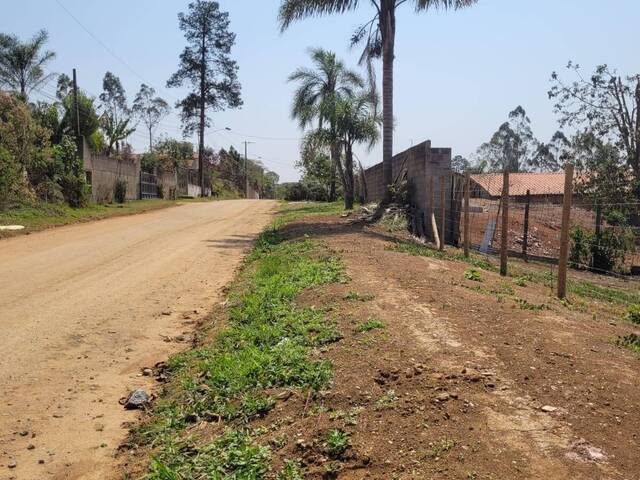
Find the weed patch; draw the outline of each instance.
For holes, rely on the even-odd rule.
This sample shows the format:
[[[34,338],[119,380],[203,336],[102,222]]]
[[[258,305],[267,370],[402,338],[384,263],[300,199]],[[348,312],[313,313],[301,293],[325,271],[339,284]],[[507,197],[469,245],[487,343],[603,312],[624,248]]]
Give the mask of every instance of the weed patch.
[[[326,441],[326,453],[332,458],[339,458],[349,449],[351,445],[349,437],[347,433],[341,430],[336,429],[329,432]]]
[[[618,337],[615,343],[619,346],[625,348],[629,349],[637,353],[640,353],[640,335],[638,334],[632,333],[627,335]]]
[[[365,302],[373,300],[375,296],[371,294],[361,294],[357,292],[353,291],[350,291],[344,298],[345,300],[358,301]]]
[[[478,282],[482,282],[483,281],[481,273],[477,270],[475,269],[469,269],[464,272],[464,277],[469,280]]]
[[[355,331],[358,333],[362,333],[377,329],[381,329],[385,328],[384,323],[377,319],[369,318],[367,321],[360,324],[356,327]]]
[[[629,321],[636,324],[640,324],[640,304],[634,304],[629,307],[626,314],[625,313],[625,318]]]

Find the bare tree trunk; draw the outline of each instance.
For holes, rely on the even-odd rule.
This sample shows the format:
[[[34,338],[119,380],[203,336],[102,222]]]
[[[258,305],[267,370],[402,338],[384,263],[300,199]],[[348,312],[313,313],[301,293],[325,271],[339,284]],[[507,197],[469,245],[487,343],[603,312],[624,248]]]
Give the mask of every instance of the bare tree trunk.
[[[336,176],[337,162],[340,160],[336,154],[337,149],[334,143],[331,148],[331,171],[330,175],[329,196],[329,202],[332,202],[336,200]]]
[[[205,197],[204,162],[204,144],[205,122],[205,97],[206,55],[206,32],[203,28],[202,38],[201,53],[200,90],[200,114],[199,137],[199,152],[198,156],[199,174],[199,181],[201,189],[201,197]]]
[[[383,38],[383,180],[385,187],[385,192],[383,203],[385,204],[391,201],[391,194],[390,187],[393,182],[392,160],[393,156],[393,80],[395,37],[395,0],[383,0],[381,7],[381,14],[380,19]]]

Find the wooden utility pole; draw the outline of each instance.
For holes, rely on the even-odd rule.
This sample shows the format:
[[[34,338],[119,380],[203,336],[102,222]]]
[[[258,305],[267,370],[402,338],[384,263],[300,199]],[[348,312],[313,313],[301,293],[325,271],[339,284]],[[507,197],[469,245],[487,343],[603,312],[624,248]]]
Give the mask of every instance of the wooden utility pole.
[[[464,254],[467,259],[470,255],[470,230],[469,232],[470,224],[469,212],[470,204],[470,174],[465,172],[464,195]]]
[[[527,258],[528,248],[529,221],[530,207],[530,190],[527,190],[526,192],[524,220],[522,246],[522,251],[525,262],[529,260]]]
[[[508,272],[508,256],[509,234],[508,230],[509,226],[509,172],[508,168],[505,168],[503,176],[502,201],[502,215],[501,238],[500,261],[500,276],[507,276]]]
[[[74,109],[75,121],[74,127],[78,144],[80,146],[80,123],[79,110],[78,95],[77,80],[76,69],[74,68],[72,73],[73,79],[73,89]]]
[[[248,167],[248,145],[253,143],[255,142],[244,141],[244,169],[245,191],[245,198],[249,199],[248,198],[249,192]]]
[[[573,182],[574,166],[568,163],[565,167],[565,179],[562,218],[562,224],[560,244],[560,251],[557,292],[558,298],[562,299],[566,298],[567,269],[568,265],[569,245],[570,214],[571,210],[573,190]]]
[[[439,250],[443,252],[446,241],[446,177],[441,175],[440,180],[440,212],[441,220],[440,239]]]

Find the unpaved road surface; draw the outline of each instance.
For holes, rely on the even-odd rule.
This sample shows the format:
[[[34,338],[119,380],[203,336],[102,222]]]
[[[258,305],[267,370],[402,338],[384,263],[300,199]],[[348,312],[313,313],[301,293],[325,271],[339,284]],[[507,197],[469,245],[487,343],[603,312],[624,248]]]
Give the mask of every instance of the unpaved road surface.
[[[275,202],[242,200],[192,204],[145,214],[56,229],[0,242],[0,479],[113,479],[113,453],[127,433],[126,422],[134,421],[137,413],[124,411],[117,401],[135,387],[154,388],[153,378],[141,376],[141,370],[186,347],[194,322],[206,315],[212,305],[220,299],[220,290],[232,277],[234,270],[259,231],[268,223],[275,208]]]

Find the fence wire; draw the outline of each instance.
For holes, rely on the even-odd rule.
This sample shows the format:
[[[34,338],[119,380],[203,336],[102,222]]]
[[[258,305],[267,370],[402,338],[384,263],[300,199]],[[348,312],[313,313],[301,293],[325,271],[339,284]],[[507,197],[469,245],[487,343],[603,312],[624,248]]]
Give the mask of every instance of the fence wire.
[[[600,202],[574,191],[570,213],[569,242],[569,266],[576,269],[637,279],[640,274],[640,202]],[[556,174],[511,174],[507,202],[507,245],[509,256],[547,263],[551,265],[557,264],[560,256],[564,194],[564,173]],[[471,249],[487,254],[499,254],[502,240],[502,227],[505,211],[503,199],[503,173],[470,175],[469,210],[469,237]],[[464,199],[465,175],[453,174],[445,179],[444,223],[442,218],[441,193],[442,177],[427,178],[427,189],[434,184],[434,192],[427,192],[425,227],[427,235],[433,237],[431,226],[435,220],[440,237],[445,233],[446,243],[462,247],[464,240]]]

